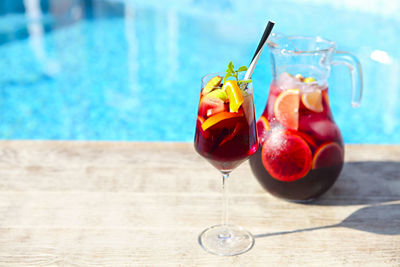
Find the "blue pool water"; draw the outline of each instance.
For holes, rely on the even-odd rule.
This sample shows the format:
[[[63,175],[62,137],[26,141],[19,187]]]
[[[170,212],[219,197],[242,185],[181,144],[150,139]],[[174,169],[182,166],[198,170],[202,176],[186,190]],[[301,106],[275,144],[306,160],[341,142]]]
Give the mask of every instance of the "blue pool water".
[[[395,3],[385,7],[378,0],[370,2],[369,9],[358,0],[346,7],[346,1],[279,0],[255,1],[250,4],[240,1],[159,1],[74,0],[70,1],[26,1],[3,0],[0,5],[0,139],[7,139],[182,141],[192,141],[193,137],[201,78],[204,74],[223,70],[231,59],[238,65],[248,65],[268,18],[277,22],[274,31],[299,35],[320,35],[337,42],[338,49],[352,52],[360,59],[364,73],[364,92],[362,106],[356,110],[351,107],[350,76],[346,67],[334,67],[329,81],[332,107],[335,119],[342,131],[346,143],[385,143],[400,144],[400,107],[398,102],[400,95],[400,56],[398,32],[400,5]],[[257,117],[263,111],[271,78],[269,54],[265,50],[253,75]]]

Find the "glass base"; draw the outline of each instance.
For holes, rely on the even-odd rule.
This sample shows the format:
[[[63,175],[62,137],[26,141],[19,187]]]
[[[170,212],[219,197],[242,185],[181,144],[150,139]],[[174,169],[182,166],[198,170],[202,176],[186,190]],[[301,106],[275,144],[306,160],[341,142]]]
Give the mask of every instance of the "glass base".
[[[251,233],[247,231],[241,227],[233,225],[215,225],[205,230],[200,234],[198,239],[199,243],[207,252],[218,255],[225,256],[229,256],[238,255],[248,251],[253,247],[255,241]]]

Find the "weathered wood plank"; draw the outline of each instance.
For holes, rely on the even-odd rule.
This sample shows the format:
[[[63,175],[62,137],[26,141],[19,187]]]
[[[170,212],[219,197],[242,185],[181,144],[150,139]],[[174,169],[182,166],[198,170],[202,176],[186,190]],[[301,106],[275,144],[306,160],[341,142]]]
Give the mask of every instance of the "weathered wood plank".
[[[307,205],[288,202],[274,198],[264,191],[252,175],[249,165],[245,163],[232,173],[230,184],[231,200],[230,213],[232,222],[244,226],[256,236],[256,244],[249,253],[233,257],[219,257],[205,253],[197,243],[197,235],[206,227],[220,222],[220,178],[217,171],[195,153],[192,144],[183,143],[56,142],[40,141],[0,141],[0,266],[233,266],[400,266],[400,146],[347,145],[346,165],[340,178],[332,189],[318,201]]]

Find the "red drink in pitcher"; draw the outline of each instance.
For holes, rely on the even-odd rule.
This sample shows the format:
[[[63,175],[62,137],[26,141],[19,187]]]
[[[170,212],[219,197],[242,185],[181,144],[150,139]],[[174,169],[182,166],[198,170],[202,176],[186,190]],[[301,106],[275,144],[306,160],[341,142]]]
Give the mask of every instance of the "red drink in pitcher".
[[[250,159],[252,170],[262,185],[272,194],[290,200],[309,200],[317,197],[329,189],[337,179],[342,169],[344,155],[343,142],[341,134],[333,119],[329,106],[328,89],[327,85],[320,84],[311,77],[303,78],[300,74],[293,76],[285,72],[280,74],[279,78],[271,84],[267,105],[257,124],[260,147],[254,157]]]
[[[349,68],[352,80],[352,103],[355,108],[360,104],[362,89],[362,82],[361,67],[357,58],[350,53],[343,51],[336,51],[336,43],[321,37],[289,36],[272,34],[268,46],[271,56],[272,78],[267,104],[263,113],[257,122],[257,126],[259,141],[259,147],[256,153],[249,161],[253,172],[260,183],[265,189],[274,195],[285,199],[304,202],[314,199],[326,192],[334,183],[339,176],[343,166],[344,154],[343,140],[339,129],[335,123],[331,112],[328,95],[328,79],[332,65],[344,64]]]

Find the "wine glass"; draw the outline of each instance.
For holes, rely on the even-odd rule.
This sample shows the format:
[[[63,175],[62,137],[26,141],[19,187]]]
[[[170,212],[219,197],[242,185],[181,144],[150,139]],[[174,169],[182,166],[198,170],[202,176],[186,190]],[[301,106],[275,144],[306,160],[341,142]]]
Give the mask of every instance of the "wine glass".
[[[255,120],[252,86],[251,80],[242,80],[244,75],[240,73],[236,80],[230,80],[222,82],[225,73],[215,73],[204,76],[201,81],[201,88],[194,145],[197,152],[222,173],[222,194],[223,202],[222,221],[220,225],[211,226],[201,233],[198,240],[201,246],[207,251],[214,254],[227,256],[240,254],[245,252],[252,248],[254,244],[254,239],[251,233],[240,227],[228,223],[228,200],[227,183],[229,175],[232,170],[256,152],[258,144]]]

